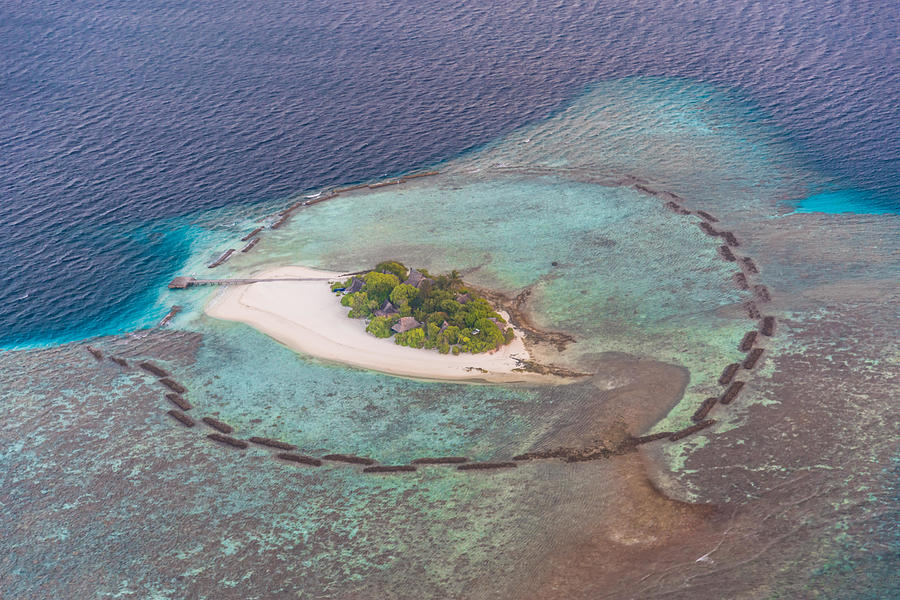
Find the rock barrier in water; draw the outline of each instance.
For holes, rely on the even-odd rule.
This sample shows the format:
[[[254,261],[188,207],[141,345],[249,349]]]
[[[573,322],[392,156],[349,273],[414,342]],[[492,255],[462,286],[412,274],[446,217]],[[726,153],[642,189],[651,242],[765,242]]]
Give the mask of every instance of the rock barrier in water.
[[[714,237],[721,235],[719,231],[712,227],[708,222],[703,221],[699,223],[698,222],[698,226],[707,234]]]
[[[690,419],[696,424],[676,432],[664,432],[636,437],[629,437],[611,447],[601,444],[577,448],[558,448],[540,452],[527,453],[513,457],[513,461],[554,458],[561,458],[571,463],[605,458],[634,451],[637,445],[663,439],[676,441],[710,426],[717,421],[705,418],[717,403],[728,404],[734,400],[744,385],[743,381],[732,381],[741,366],[747,369],[753,369],[764,352],[762,348],[753,348],[757,338],[757,330],[746,333],[739,346],[741,350],[749,353],[741,364],[733,363],[726,366],[719,378],[719,384],[729,386],[721,396],[705,398]],[[491,470],[517,467],[517,462],[470,462],[463,456],[444,456],[416,458],[406,465],[379,465],[371,458],[345,454],[328,454],[321,459],[290,452],[280,452],[275,456],[278,460],[312,466],[321,466],[325,460],[364,465],[363,473],[414,472],[418,465],[456,464],[458,470]],[[682,206],[680,197],[670,192],[653,190],[641,184],[633,183],[635,189],[667,200],[665,207],[681,215],[697,214],[703,221],[697,224],[707,235],[724,238],[725,243],[716,248],[722,258],[730,262],[738,262],[743,271],[734,275],[735,283],[743,290],[750,289],[746,274],[755,274],[759,272],[751,257],[739,257],[730,249],[740,244],[732,231],[717,231],[710,223],[717,223],[718,219],[710,213],[700,210],[693,212]],[[247,441],[225,435],[235,429],[214,417],[204,417],[202,422],[222,433],[211,433],[206,436],[212,440],[234,447],[244,449],[249,447],[248,442],[281,450],[296,450],[295,445],[268,438],[251,436]],[[341,192],[365,188],[373,189],[403,183],[408,179],[439,174],[434,171],[407,176],[396,180],[357,185],[333,190],[330,194],[297,202],[278,214],[278,218],[270,227],[276,230],[299,208],[334,198]],[[142,362],[141,368],[160,378],[160,382],[174,391],[165,397],[185,412],[191,408],[190,403],[181,396],[187,389],[171,379],[168,372],[150,362]],[[263,227],[258,227],[240,239],[247,243],[240,252],[247,252],[259,242]],[[179,410],[169,410],[168,415],[190,428],[194,425],[193,419]],[[758,331],[765,335],[773,335],[775,324],[775,317],[765,317]],[[762,318],[754,301],[746,301],[744,305],[749,316],[754,319]],[[757,298],[764,302],[770,300],[767,288],[758,284],[753,289]],[[212,268],[228,260],[235,249],[229,249],[208,267]],[[96,358],[102,361],[102,353],[98,350],[87,347]],[[128,364],[124,359],[108,357],[125,368]],[[163,326],[179,307],[173,306],[173,311],[159,324]]]
[[[353,464],[372,465],[376,463],[376,460],[366,457],[362,457],[354,455],[342,454],[330,454],[322,457],[323,460],[342,462]]]
[[[776,321],[774,316],[767,316],[763,318],[762,325],[760,331],[763,335],[771,337],[774,334]]]
[[[246,253],[250,251],[253,247],[260,242],[261,238],[258,237],[253,239],[242,248],[241,251],[242,253]]]
[[[677,441],[702,430],[716,423],[716,421],[712,419],[708,419],[689,427],[683,429],[672,434],[669,438],[670,441]]]
[[[428,457],[418,458],[411,461],[411,464],[415,464],[419,465],[424,464],[453,464],[464,463],[468,461],[467,457],[459,456],[446,456],[444,457]]]
[[[570,448],[557,448],[557,449],[535,452],[529,452],[513,456],[513,461],[519,461],[536,460],[556,458],[564,458],[573,450]]]
[[[304,205],[304,201],[302,200],[296,202],[290,206],[286,209],[277,214],[281,216],[286,216],[290,215],[295,211]]]
[[[640,445],[661,439],[670,437],[674,433],[666,431],[648,435],[636,437],[632,439],[634,445]]]
[[[290,219],[291,215],[290,213],[283,215],[273,223],[270,227],[270,229],[275,230],[279,228]]]
[[[743,263],[748,272],[752,274],[756,274],[760,272],[759,271],[755,263],[752,258],[748,257],[743,257],[742,260]]]
[[[173,305],[168,313],[163,318],[158,325],[158,327],[163,327],[167,325],[183,308],[179,305]]]
[[[736,247],[740,245],[735,235],[731,231],[727,231],[720,234],[724,239],[727,245],[732,247]]]
[[[177,382],[169,378],[163,378],[159,380],[159,382],[175,392],[181,394],[185,393],[187,390],[186,388]]]
[[[165,398],[177,406],[182,410],[186,411],[191,409],[192,407],[189,402],[180,395],[175,393],[166,393]]]
[[[128,362],[124,359],[117,357],[111,356],[110,355],[109,360],[120,366],[124,368],[128,368]]]
[[[195,424],[194,420],[191,417],[184,413],[176,410],[170,410],[166,413],[180,422],[187,427],[193,427]]]
[[[256,236],[261,232],[263,228],[261,227],[257,227],[257,228],[253,230],[249,233],[243,237],[242,236],[241,241],[245,242]]]
[[[303,455],[288,453],[278,453],[275,458],[290,462],[312,466],[321,466],[323,462],[319,459]]]
[[[228,260],[232,255],[235,251],[235,249],[231,248],[224,252],[214,261],[206,267],[211,269],[216,267],[222,264]]]
[[[369,184],[367,187],[371,189],[375,189],[387,186],[396,185],[403,182],[399,180],[391,180],[387,181]]]
[[[756,330],[746,332],[738,347],[740,351],[744,352],[748,352],[753,346],[756,341],[758,334]]]
[[[734,376],[738,371],[741,365],[737,363],[733,363],[726,366],[718,379],[718,383],[721,385],[728,385],[732,380]]]
[[[735,399],[746,383],[742,381],[734,381],[726,390],[719,399],[719,403],[723,405],[728,405]]]
[[[223,433],[231,433],[235,430],[233,427],[215,418],[207,416],[202,419],[203,422],[209,426]]]
[[[736,261],[736,258],[728,245],[722,245],[718,247],[719,255],[727,261],[732,262]]]
[[[381,465],[377,466],[371,466],[363,469],[363,473],[380,473],[403,472],[413,472],[417,470],[416,466],[410,465]]]
[[[763,348],[754,348],[748,355],[745,359],[742,364],[743,368],[749,370],[753,369],[763,353]]]
[[[692,213],[680,205],[672,201],[670,201],[665,204],[666,208],[677,214],[684,215],[688,215]]]
[[[248,441],[255,444],[279,449],[286,450],[293,450],[297,449],[297,446],[292,444],[269,438],[255,436],[248,438]]]
[[[691,417],[692,421],[699,422],[706,418],[709,413],[718,401],[718,397],[710,397],[705,399]]]
[[[246,449],[248,446],[248,442],[218,433],[211,433],[206,436],[212,440],[218,442],[240,449]]]
[[[100,350],[95,348],[91,346],[86,346],[86,348],[92,355],[96,360],[101,361],[103,360],[103,354]]]
[[[145,361],[138,364],[140,368],[158,377],[163,378],[170,377],[170,373],[158,366],[149,362]]]

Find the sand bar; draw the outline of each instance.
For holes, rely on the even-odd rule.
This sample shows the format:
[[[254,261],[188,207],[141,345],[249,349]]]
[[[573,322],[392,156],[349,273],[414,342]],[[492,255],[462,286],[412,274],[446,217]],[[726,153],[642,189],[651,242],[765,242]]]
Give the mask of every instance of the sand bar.
[[[347,318],[349,309],[340,305],[339,298],[331,292],[327,280],[264,282],[226,287],[206,306],[206,313],[212,317],[248,324],[298,352],[326,360],[401,376],[425,379],[506,382],[560,382],[559,377],[513,371],[521,366],[519,360],[531,360],[519,331],[512,342],[492,353],[451,355],[443,355],[436,351],[403,347],[394,343],[393,338],[380,339],[366,333],[364,320]],[[284,266],[254,274],[254,278],[319,278],[340,279],[340,273],[295,266]]]

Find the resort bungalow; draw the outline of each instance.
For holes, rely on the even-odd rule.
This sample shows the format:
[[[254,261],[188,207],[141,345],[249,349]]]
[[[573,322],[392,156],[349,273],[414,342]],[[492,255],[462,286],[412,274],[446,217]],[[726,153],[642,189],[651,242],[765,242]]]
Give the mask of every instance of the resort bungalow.
[[[377,317],[386,317],[394,315],[398,312],[395,306],[389,301],[385,301],[381,308],[377,310],[372,314]]]
[[[423,280],[425,279],[422,273],[412,267],[409,271],[409,274],[407,278],[403,283],[410,285],[414,287],[419,288]]]
[[[412,317],[401,317],[398,323],[394,324],[391,329],[396,333],[402,333],[422,326],[418,321]]]
[[[455,301],[461,304],[465,304],[472,300],[470,294],[466,293],[464,294],[460,294],[455,297]]]

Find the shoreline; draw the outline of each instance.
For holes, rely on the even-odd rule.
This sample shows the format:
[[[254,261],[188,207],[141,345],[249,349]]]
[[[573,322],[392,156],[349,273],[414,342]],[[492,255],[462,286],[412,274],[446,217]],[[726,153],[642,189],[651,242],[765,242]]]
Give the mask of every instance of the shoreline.
[[[349,309],[341,304],[325,280],[313,281],[277,281],[228,286],[208,302],[204,310],[210,317],[247,324],[297,352],[330,362],[366,369],[392,375],[425,380],[500,383],[549,383],[556,384],[572,382],[574,378],[520,370],[533,361],[531,354],[526,348],[521,331],[511,324],[516,335],[511,342],[491,353],[446,355],[433,350],[410,348],[395,344],[392,338],[377,338],[366,332],[363,319],[348,319]],[[253,276],[260,278],[293,277],[315,277],[339,280],[343,273],[298,266],[284,266],[262,270]]]

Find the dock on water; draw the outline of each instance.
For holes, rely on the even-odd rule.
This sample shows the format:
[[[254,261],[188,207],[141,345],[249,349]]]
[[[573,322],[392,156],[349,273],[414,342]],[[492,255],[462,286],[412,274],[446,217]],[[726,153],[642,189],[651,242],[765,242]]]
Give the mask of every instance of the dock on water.
[[[168,289],[185,289],[193,286],[212,285],[247,285],[255,283],[293,281],[331,281],[335,278],[295,278],[239,279],[198,279],[187,276],[180,276],[174,278],[168,285]],[[342,274],[341,278],[346,277]]]

